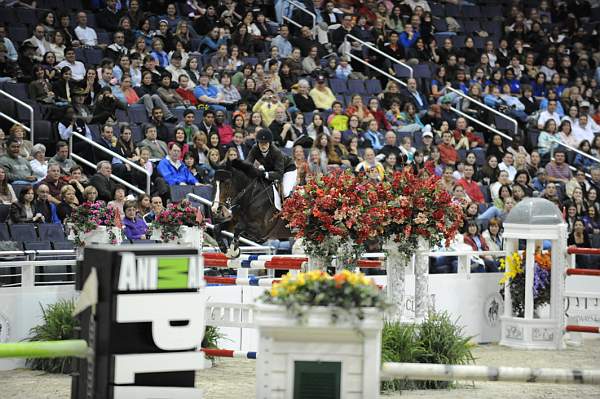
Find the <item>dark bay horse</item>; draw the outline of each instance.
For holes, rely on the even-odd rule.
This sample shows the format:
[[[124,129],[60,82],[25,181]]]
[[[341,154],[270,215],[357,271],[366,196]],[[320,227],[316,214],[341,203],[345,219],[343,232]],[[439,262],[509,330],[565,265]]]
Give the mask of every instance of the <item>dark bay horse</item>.
[[[239,256],[239,238],[242,236],[258,243],[262,243],[269,239],[288,239],[292,233],[286,228],[285,223],[279,216],[279,212],[274,204],[274,193],[271,183],[263,178],[261,172],[248,163],[238,160],[233,160],[225,168],[216,170],[213,186],[214,199],[211,210],[215,225],[215,237],[221,250],[230,257],[234,258]],[[224,237],[219,233],[223,230],[228,230],[234,232],[234,238],[229,248]]]

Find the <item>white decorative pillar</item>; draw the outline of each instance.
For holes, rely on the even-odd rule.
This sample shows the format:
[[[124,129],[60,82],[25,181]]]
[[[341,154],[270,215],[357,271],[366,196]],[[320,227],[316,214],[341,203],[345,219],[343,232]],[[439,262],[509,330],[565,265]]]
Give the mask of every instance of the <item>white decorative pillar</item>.
[[[386,261],[387,287],[386,285],[388,299],[393,304],[388,316],[391,322],[401,322],[405,306],[405,278],[406,270],[410,265],[411,258],[406,257],[399,252],[397,244],[391,238],[385,242],[383,248],[387,254]]]
[[[429,275],[429,258],[428,254],[430,249],[429,244],[424,239],[419,238],[418,248],[415,255],[415,322],[420,323],[424,321],[427,316],[429,309],[429,287],[428,283]]]
[[[550,201],[539,198],[528,198],[523,200],[511,210],[504,224],[504,236],[506,244],[507,257],[512,256],[518,249],[520,240],[526,242],[524,269],[525,273],[524,289],[525,293],[523,318],[512,313],[512,301],[509,284],[505,284],[505,311],[501,319],[501,336],[500,345],[516,348],[535,349],[564,349],[564,319],[563,300],[566,235],[567,226],[564,221],[561,211]],[[533,290],[533,286],[535,270],[535,255],[536,245],[542,246],[545,240],[550,241],[552,256],[550,313],[548,317],[536,317]]]

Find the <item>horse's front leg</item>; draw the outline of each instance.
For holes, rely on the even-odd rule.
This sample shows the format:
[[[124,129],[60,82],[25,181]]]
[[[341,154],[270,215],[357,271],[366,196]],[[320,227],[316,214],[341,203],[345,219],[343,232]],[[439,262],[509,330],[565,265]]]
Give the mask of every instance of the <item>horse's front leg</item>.
[[[224,234],[222,234],[222,231],[225,223],[217,223],[216,225],[215,223],[213,230],[215,238],[222,253],[227,253],[228,251],[228,243],[226,239]]]
[[[239,245],[240,237],[243,232],[243,230],[236,227],[234,234],[234,236],[226,253],[228,258],[237,258],[241,255],[241,250]]]

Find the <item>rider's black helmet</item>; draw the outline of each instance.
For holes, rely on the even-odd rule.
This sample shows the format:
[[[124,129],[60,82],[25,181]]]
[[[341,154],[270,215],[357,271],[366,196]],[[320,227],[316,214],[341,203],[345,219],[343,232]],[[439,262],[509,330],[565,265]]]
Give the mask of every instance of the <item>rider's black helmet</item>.
[[[272,143],[273,139],[273,135],[269,129],[263,128],[257,134],[256,138],[257,142],[265,142]]]

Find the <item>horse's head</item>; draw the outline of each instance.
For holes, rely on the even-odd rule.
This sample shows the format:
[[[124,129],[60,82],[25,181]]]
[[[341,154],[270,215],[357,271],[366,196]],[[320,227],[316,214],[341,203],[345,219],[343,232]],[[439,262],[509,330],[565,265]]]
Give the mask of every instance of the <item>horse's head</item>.
[[[235,203],[238,196],[241,192],[247,188],[251,181],[246,172],[248,165],[243,162],[238,160],[234,160],[226,165],[225,169],[217,169],[215,173],[213,190],[214,194],[213,203],[211,209],[214,217],[218,219],[225,220],[230,218],[232,213],[232,207],[239,205]]]

